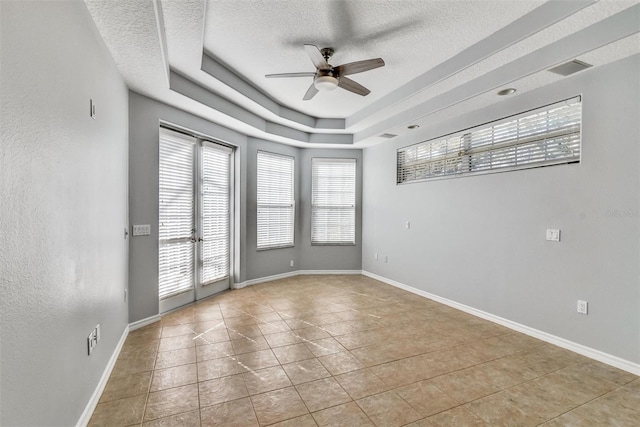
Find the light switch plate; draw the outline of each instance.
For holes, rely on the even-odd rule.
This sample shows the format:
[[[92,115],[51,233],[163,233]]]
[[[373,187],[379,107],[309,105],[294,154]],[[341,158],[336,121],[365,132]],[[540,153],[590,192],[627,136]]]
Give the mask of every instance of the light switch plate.
[[[150,235],[150,225],[148,224],[144,224],[142,225],[133,225],[133,236],[141,236]]]

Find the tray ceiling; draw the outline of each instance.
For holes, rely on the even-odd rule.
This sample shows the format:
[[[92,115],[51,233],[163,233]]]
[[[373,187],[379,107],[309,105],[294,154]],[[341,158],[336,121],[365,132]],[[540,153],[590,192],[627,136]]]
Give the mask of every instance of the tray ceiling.
[[[517,87],[517,95],[563,78],[545,70],[577,58],[597,67],[640,52],[640,9],[639,0],[509,1],[354,0],[350,1],[171,0],[84,0],[93,19],[130,89],[251,136],[294,145],[361,147],[387,140],[380,134],[403,134],[410,123],[430,123],[501,101],[494,93],[502,87]],[[331,65],[379,57],[384,59],[386,66],[349,77],[372,91],[364,97],[339,89],[319,93],[309,102],[301,99],[314,78],[265,79],[264,74],[315,71],[302,46],[307,43],[336,49]]]

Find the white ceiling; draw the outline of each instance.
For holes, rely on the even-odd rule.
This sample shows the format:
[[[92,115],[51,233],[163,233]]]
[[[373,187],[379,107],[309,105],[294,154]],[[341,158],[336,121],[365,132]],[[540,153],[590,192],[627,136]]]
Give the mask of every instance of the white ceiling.
[[[130,89],[246,134],[298,146],[322,146],[361,147],[387,140],[379,137],[382,133],[405,134],[407,123],[431,123],[501,101],[494,93],[505,86],[519,89],[515,96],[563,78],[545,70],[568,60],[580,59],[597,67],[640,52],[640,0],[507,1],[503,0],[350,0],[84,0]],[[372,90],[365,98],[341,89],[319,93],[310,101],[301,100],[313,78],[265,79],[264,74],[315,70],[304,50],[303,43],[335,48],[332,65],[379,57],[385,60],[386,66],[349,77]]]

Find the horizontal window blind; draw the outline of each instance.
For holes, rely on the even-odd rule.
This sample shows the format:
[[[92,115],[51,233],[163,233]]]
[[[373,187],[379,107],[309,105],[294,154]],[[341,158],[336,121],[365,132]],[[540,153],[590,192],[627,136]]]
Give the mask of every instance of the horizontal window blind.
[[[470,174],[486,173],[576,162],[580,162],[581,144],[581,101],[579,97],[476,127],[450,136],[427,141],[397,150],[397,183],[401,183],[446,177],[462,176]]]
[[[280,155],[262,151],[258,151],[257,156],[257,249],[268,249],[294,246],[295,203],[294,196],[294,157]]]
[[[193,175],[195,138],[165,129],[161,127],[159,145],[159,298],[163,299],[193,289],[194,250],[192,240],[194,225],[194,186]]]
[[[201,149],[201,174],[200,189],[201,195],[200,199],[201,207],[201,232],[202,240],[201,249],[200,282],[204,285],[229,277],[230,265],[230,162],[231,150],[220,146],[204,143]]]
[[[335,245],[346,244],[351,245],[355,244],[356,177],[356,159],[336,159],[314,158],[312,162],[312,217],[311,232],[312,244],[320,244]]]

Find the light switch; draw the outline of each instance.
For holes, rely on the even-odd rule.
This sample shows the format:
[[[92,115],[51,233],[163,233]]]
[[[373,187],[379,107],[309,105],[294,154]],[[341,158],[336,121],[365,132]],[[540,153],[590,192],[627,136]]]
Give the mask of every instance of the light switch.
[[[139,236],[150,235],[150,226],[149,224],[145,224],[143,225],[133,225],[133,236]]]
[[[560,240],[560,230],[558,229],[547,229],[546,232],[546,240],[549,241],[554,241],[559,242]]]

